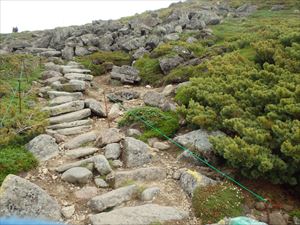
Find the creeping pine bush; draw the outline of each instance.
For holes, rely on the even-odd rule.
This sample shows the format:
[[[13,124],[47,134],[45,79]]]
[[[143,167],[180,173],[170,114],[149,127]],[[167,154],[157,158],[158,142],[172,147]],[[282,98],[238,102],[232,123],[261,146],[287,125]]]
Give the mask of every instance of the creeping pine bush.
[[[243,197],[240,190],[236,187],[230,184],[224,183],[220,183],[222,184],[217,184],[212,186],[200,187],[196,188],[193,194],[192,203],[196,216],[200,218],[203,224],[208,224],[213,223],[222,219],[225,217],[234,217],[242,215],[243,210],[242,205],[243,201]]]
[[[157,128],[165,134],[165,135],[170,136],[174,135],[179,128],[179,119],[175,112],[165,112],[157,108],[153,107],[140,107],[131,110],[127,112],[119,123],[119,127],[134,125],[132,124],[139,125],[143,131],[141,137],[137,137],[145,142],[148,138],[157,137],[161,137],[161,135],[150,127],[146,125],[143,121],[145,121],[152,126]]]

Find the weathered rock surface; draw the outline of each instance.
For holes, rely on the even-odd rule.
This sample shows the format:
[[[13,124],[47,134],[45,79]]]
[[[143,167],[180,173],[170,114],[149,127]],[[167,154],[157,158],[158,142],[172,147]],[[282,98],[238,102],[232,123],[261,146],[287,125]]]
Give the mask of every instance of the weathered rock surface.
[[[111,143],[113,144],[109,144],[105,146],[105,157],[108,159],[118,159],[120,157],[121,153],[121,151],[120,144],[116,143]]]
[[[64,147],[68,149],[72,149],[77,148],[89,142],[92,142],[96,140],[98,134],[96,132],[92,131],[84,134],[79,135],[71,139],[67,142],[65,143]]]
[[[166,58],[159,59],[159,63],[162,71],[163,71],[164,74],[167,74],[173,69],[179,65],[184,62],[184,59],[179,56],[174,56],[176,57]]]
[[[121,67],[115,66],[114,66],[112,70],[110,76],[111,74],[111,79],[114,79],[119,80],[123,83],[127,83],[131,84],[140,82],[141,80],[140,76],[139,75],[139,71],[136,69],[130,66],[126,66],[126,65]]]
[[[41,134],[30,141],[26,146],[27,149],[38,159],[42,161],[44,161],[52,158],[53,157],[57,156],[59,152],[59,147],[56,143],[56,140],[52,137],[48,135],[44,134]]]
[[[75,183],[84,184],[88,182],[92,177],[92,172],[89,170],[83,167],[73,167],[62,174],[62,180],[66,181],[70,183]]]
[[[164,95],[155,91],[148,91],[148,93],[147,91],[143,97],[144,103],[149,106],[158,107],[162,107],[163,105],[166,101],[166,99]]]
[[[204,186],[213,185],[217,183],[217,182],[197,172],[188,170],[188,171],[183,172],[180,177],[180,184],[183,189],[188,195],[192,196],[194,191],[197,187]]]
[[[83,187],[83,188],[75,192],[74,193],[74,194],[77,199],[88,200],[96,196],[97,196],[98,189],[96,187],[86,186],[88,187]]]
[[[49,101],[49,104],[50,106],[54,106],[70,102],[77,100],[78,100],[78,97],[74,96],[60,96],[55,98],[54,98]]]
[[[86,74],[74,73],[67,73],[69,74],[65,74],[64,77],[70,80],[79,80],[88,81],[92,81],[93,77],[94,76]]]
[[[160,192],[160,188],[156,187],[152,187],[145,189],[141,194],[141,200],[144,201],[152,201]]]
[[[143,142],[134,138],[130,137],[126,137],[124,140],[123,144],[124,148],[122,156],[123,159],[126,167],[135,167],[142,166],[150,162],[151,160],[151,156],[148,150],[149,150],[149,146]]]
[[[65,154],[67,156],[73,159],[79,158],[94,154],[95,153],[100,150],[98,148],[90,147],[83,147],[79,148],[67,151]]]
[[[71,96],[77,99],[81,99],[83,96],[84,95],[80,92],[74,92],[72,93],[60,91],[48,91],[47,94],[51,100],[52,99],[53,99],[57,97],[64,96]]]
[[[106,117],[106,115],[105,111],[102,106],[100,102],[94,99],[85,99],[85,105],[86,107],[91,109],[92,114],[93,114],[100,117]]]
[[[3,182],[0,191],[1,194],[0,199],[0,217],[20,217],[37,218],[58,221],[61,217],[59,204],[42,189],[36,185],[20,177],[13,175],[8,175]]]
[[[96,146],[98,147],[102,147],[108,144],[115,143],[117,143],[121,141],[124,137],[124,136],[120,131],[119,129],[115,128],[111,128],[103,130],[97,139],[95,143]]]
[[[46,128],[54,130],[68,128],[81,126],[86,125],[90,125],[92,124],[92,120],[88,119],[86,120],[81,120],[70,122],[68,122],[52,125],[49,126]]]
[[[83,133],[88,131],[91,130],[92,126],[86,125],[82,125],[84,126],[70,127],[71,128],[58,129],[55,131],[53,131],[59,133],[57,134],[66,135],[74,135]]]
[[[122,203],[131,200],[137,193],[138,189],[136,185],[131,185],[129,186],[123,187],[104,194],[93,198],[88,202],[88,206],[94,211],[99,212],[101,212],[108,208],[114,207],[121,204]]]
[[[120,225],[118,224],[127,225],[139,225],[141,224],[145,225],[149,225],[152,223],[158,222],[175,221],[184,219],[188,217],[188,212],[183,211],[172,207],[156,205],[157,204],[148,204],[144,205],[131,207],[125,207],[114,210],[110,212],[102,213],[90,216],[91,223],[94,225],[108,225],[106,224],[115,225]]]
[[[94,181],[96,186],[100,188],[106,188],[110,186],[106,183],[106,181],[100,178],[95,178]]]
[[[91,110],[89,109],[83,109],[78,111],[65,114],[54,117],[49,118],[49,123],[52,124],[57,124],[66,122],[70,122],[80,120],[89,117],[91,114]]]
[[[73,205],[69,206],[68,206],[61,209],[61,212],[64,217],[68,219],[72,217],[75,212],[75,206]]]
[[[44,71],[41,75],[41,79],[43,80],[45,80],[55,77],[62,77],[62,74],[59,72],[57,71],[48,70]]]
[[[124,171],[116,171],[113,176],[109,179],[111,183],[112,183],[114,187],[119,187],[123,185],[126,181],[131,180],[135,182],[144,182],[157,181],[162,180],[166,178],[166,173],[165,169],[157,167],[150,167],[146,168],[139,168],[134,170]]]
[[[85,81],[79,80],[71,80],[67,83],[65,83],[60,86],[59,89],[60,90],[67,92],[82,92],[86,90],[87,86]]]
[[[44,109],[43,110],[49,113],[51,117],[52,116],[56,116],[62,114],[68,113],[71,112],[78,111],[84,108],[84,101],[79,100],[77,101],[68,102],[66,103],[55,106],[42,108]]]

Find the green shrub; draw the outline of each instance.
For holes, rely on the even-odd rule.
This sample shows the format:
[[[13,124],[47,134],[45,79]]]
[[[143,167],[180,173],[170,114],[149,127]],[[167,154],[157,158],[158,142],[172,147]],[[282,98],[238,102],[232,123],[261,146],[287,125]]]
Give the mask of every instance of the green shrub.
[[[208,224],[216,222],[226,217],[235,217],[241,215],[243,211],[242,206],[243,200],[243,196],[238,188],[229,184],[223,183],[221,184],[217,184],[213,186],[201,187],[196,188],[193,194],[192,203],[196,216],[202,220],[202,224]]]
[[[140,77],[142,78],[142,82],[146,84],[152,84],[156,85],[161,83],[162,81],[163,76],[164,76],[161,70],[158,59],[153,59],[146,55],[145,56],[139,59],[135,62],[134,67],[138,69],[140,73]]]
[[[2,183],[5,178],[8,174],[17,174],[21,172],[27,171],[37,166],[38,162],[32,154],[22,147],[20,146],[18,146],[10,145],[0,149],[0,184]]]
[[[138,125],[143,131],[142,135],[137,138],[141,139],[141,140],[145,141],[149,138],[156,137],[162,137],[161,134],[154,130],[150,127],[146,125],[143,121],[147,121],[147,123],[163,132],[165,135],[170,136],[174,135],[179,128],[179,118],[175,112],[164,112],[158,108],[152,107],[142,107],[136,108],[131,110],[127,112],[119,123],[120,128],[121,127],[125,126]]]
[[[90,55],[82,56],[76,58],[76,61],[80,63],[86,67],[87,68],[91,70],[93,75],[98,76],[107,73],[112,67],[112,65],[122,66],[123,65],[130,65],[132,60],[131,56],[127,53],[120,51],[100,51]]]

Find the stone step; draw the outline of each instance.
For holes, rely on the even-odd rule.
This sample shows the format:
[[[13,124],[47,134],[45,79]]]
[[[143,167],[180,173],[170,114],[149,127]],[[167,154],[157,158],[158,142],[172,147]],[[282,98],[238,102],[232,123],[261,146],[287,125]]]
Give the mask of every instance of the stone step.
[[[79,99],[78,98],[77,96],[72,96],[72,95],[70,96],[62,96],[56,97],[50,100],[49,103],[50,106],[54,106],[62,104],[69,102],[71,102]]]
[[[79,148],[67,151],[67,152],[64,154],[70,158],[75,159],[83,157],[94,154],[95,153],[99,151],[99,149],[98,148],[90,147],[81,147],[83,148]]]
[[[90,142],[94,142],[97,138],[99,134],[97,132],[93,131],[87,133],[79,135],[73,138],[67,142],[65,143],[64,147],[67,149],[72,149],[80,147],[85,144]]]
[[[73,93],[61,91],[47,91],[47,95],[48,95],[50,99],[53,99],[57,97],[64,96],[71,96],[76,98],[79,99],[83,97],[83,94],[80,92],[73,92]]]
[[[85,104],[84,101],[79,100],[77,101],[68,102],[66,103],[50,107],[45,107],[41,110],[48,112],[50,115],[51,116],[55,116],[67,113],[78,111],[83,109]]]
[[[93,211],[100,212],[104,211],[106,209],[114,207],[119,205],[132,199],[136,195],[138,191],[138,187],[135,185],[131,185],[129,186],[123,187],[95,197],[91,199],[88,203],[88,205]]]
[[[82,92],[86,90],[88,86],[86,82],[81,80],[71,80],[67,83],[62,84],[56,87],[60,88],[59,89],[59,90],[69,92]]]
[[[80,120],[89,117],[91,114],[91,110],[89,109],[83,109],[78,111],[69,113],[62,115],[61,115],[54,117],[49,118],[49,123],[52,124],[57,124],[65,122],[70,122]]]
[[[81,120],[70,122],[63,123],[59,124],[53,125],[48,126],[47,129],[51,129],[54,130],[68,128],[80,126],[86,125],[90,125],[92,124],[92,120],[90,119],[86,119],[88,120]]]
[[[95,215],[90,215],[89,217],[92,225],[120,225],[118,224],[127,225],[148,225],[156,223],[173,222],[188,218],[189,213],[172,207],[166,206],[162,206],[155,204],[146,204],[141,206],[127,207],[119,208],[109,212],[100,213]]]
[[[92,129],[92,126],[88,126],[84,125],[85,126],[80,126],[67,128],[55,130],[56,133],[67,136],[72,135],[82,134],[83,133],[88,131]]]
[[[71,73],[75,73],[90,74],[91,72],[91,70],[85,69],[75,68],[72,66],[73,67],[66,66],[62,68],[62,70],[64,74]]]
[[[92,75],[77,73],[67,73],[69,74],[65,74],[64,77],[70,80],[80,80],[87,81],[91,81],[93,80],[93,76]]]

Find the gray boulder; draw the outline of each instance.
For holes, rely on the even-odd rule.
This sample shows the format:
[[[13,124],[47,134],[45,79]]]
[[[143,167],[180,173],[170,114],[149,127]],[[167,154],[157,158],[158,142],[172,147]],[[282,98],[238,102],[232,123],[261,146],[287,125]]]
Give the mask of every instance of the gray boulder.
[[[43,110],[44,111],[48,112],[50,115],[51,116],[56,116],[62,114],[71,112],[78,111],[84,108],[84,101],[79,100],[77,101],[68,102],[66,103],[50,107],[44,107]]]
[[[102,155],[98,155],[93,157],[93,161],[95,169],[101,174],[99,175],[106,175],[112,172],[112,170],[108,161],[105,157],[105,156]]]
[[[160,193],[160,188],[156,187],[150,187],[152,188],[148,188],[143,191],[141,195],[141,200],[144,201],[152,201],[155,197],[156,196]]]
[[[71,96],[77,99],[79,99],[83,97],[83,94],[80,92],[73,92],[73,93],[58,91],[47,91],[47,94],[49,97],[51,99],[62,96]]]
[[[129,186],[123,187],[93,198],[88,202],[88,205],[93,211],[100,212],[104,211],[105,209],[114,207],[132,199],[137,193],[138,189],[136,185],[131,185]]]
[[[134,52],[133,57],[134,59],[138,59],[142,57],[146,54],[150,54],[148,53],[150,52],[143,47],[142,47],[138,49]]]
[[[204,187],[209,185],[213,185],[217,183],[217,182],[195,171],[191,171],[190,170],[183,172],[180,177],[180,184],[183,190],[190,196],[192,196],[194,191],[197,187]]]
[[[90,220],[93,225],[108,225],[106,224],[115,225],[121,225],[119,224],[126,225],[148,225],[159,222],[170,222],[175,221],[182,220],[188,217],[188,212],[183,211],[172,207],[156,205],[157,204],[148,204],[144,205],[131,207],[125,207],[113,210],[113,211],[102,213],[90,216]]]
[[[99,151],[99,149],[98,148],[90,147],[83,147],[79,148],[67,151],[67,152],[64,154],[70,158],[74,159],[83,157],[94,154],[95,153]]]
[[[91,132],[85,133],[77,136],[67,141],[64,146],[67,149],[72,149],[77,148],[81,146],[90,142],[91,142],[95,141],[97,137],[97,133],[93,131]]]
[[[61,51],[62,53],[62,58],[66,60],[72,60],[74,56],[75,52],[74,51],[74,47],[69,46],[65,46],[63,50]]]
[[[92,172],[89,170],[83,167],[75,167],[68,170],[62,174],[62,180],[66,181],[70,183],[74,183],[85,184],[92,178]]]
[[[50,78],[57,77],[62,77],[62,74],[60,72],[51,70],[48,70],[44,71],[41,75],[41,79],[46,80]]]
[[[164,95],[155,91],[148,91],[148,93],[147,91],[143,97],[144,102],[147,106],[160,107],[166,102],[166,99]]]
[[[63,91],[70,92],[74,92],[81,91],[79,92],[85,91],[85,90],[87,87],[86,82],[81,80],[70,80],[69,82],[61,85],[61,90]]]
[[[96,186],[100,188],[108,188],[109,186],[106,182],[106,181],[98,177],[99,178],[95,178],[94,181]]]
[[[8,175],[3,182],[0,191],[1,195],[0,200],[0,217],[20,217],[35,218],[51,220],[58,221],[61,217],[59,204],[42,189],[36,185],[20,177],[13,175]]]
[[[79,80],[88,81],[92,81],[93,77],[94,76],[86,74],[74,73],[67,73],[69,74],[65,74],[64,77],[70,80]]]
[[[109,144],[105,146],[105,157],[108,159],[118,159],[120,157],[121,153],[121,151],[120,144],[116,143],[111,143],[113,144]]]
[[[46,51],[39,54],[42,56],[45,57],[60,57],[62,55],[61,51]]]
[[[167,74],[173,69],[179,65],[184,62],[184,59],[177,55],[178,56],[170,57],[172,58],[166,57],[168,58],[163,58],[159,59],[159,61],[160,67],[164,74]]]
[[[94,99],[85,99],[85,105],[86,107],[91,109],[92,114],[100,117],[106,117],[106,114],[100,102]]]
[[[50,124],[56,124],[66,122],[70,122],[80,120],[89,117],[91,114],[91,110],[89,109],[83,109],[78,111],[65,114],[53,117],[52,116],[49,120]]]
[[[115,143],[117,143],[121,141],[124,137],[124,136],[121,132],[120,134],[120,130],[116,128],[111,128],[103,130],[97,139],[95,143],[95,145],[99,147],[103,147],[108,144]]]
[[[124,65],[124,66],[121,67],[115,66],[114,65],[110,75],[112,80],[113,79],[119,80],[123,83],[127,83],[132,84],[137,83],[141,81],[141,79],[139,75],[139,71],[133,67]]]
[[[78,98],[77,96],[72,96],[72,95],[70,96],[59,96],[54,98],[49,101],[49,105],[52,106],[54,106],[62,104],[69,102],[71,102],[79,99]]]
[[[107,181],[111,183],[113,187],[119,187],[123,185],[126,181],[131,180],[135,182],[143,183],[145,182],[160,181],[166,178],[166,170],[162,168],[156,167],[150,167],[146,168],[140,168],[132,170],[126,171],[116,171],[113,176],[109,177]]]
[[[176,41],[180,39],[179,35],[176,33],[170,33],[172,34],[168,34],[164,36],[164,40],[167,41]]]
[[[85,47],[77,46],[76,45],[75,51],[75,55],[78,56],[82,56],[90,54],[90,53]]]
[[[43,134],[41,135],[40,135],[31,140],[26,146],[27,149],[38,159],[42,161],[44,161],[52,158],[58,155],[59,151],[59,147],[56,143],[55,139],[49,135]]]
[[[151,156],[149,152],[149,146],[143,142],[134,138],[130,137],[126,137],[124,140],[123,144],[124,148],[122,156],[126,167],[135,167],[142,166],[149,163],[151,160]]]
[[[213,147],[209,140],[210,135],[211,136],[217,136],[224,135],[224,133],[217,131],[210,132],[200,129],[188,133],[183,135],[178,136],[173,140],[175,141],[187,148],[188,148],[193,151],[197,151],[197,153],[199,153],[208,160],[213,162],[217,160],[212,150]]]

